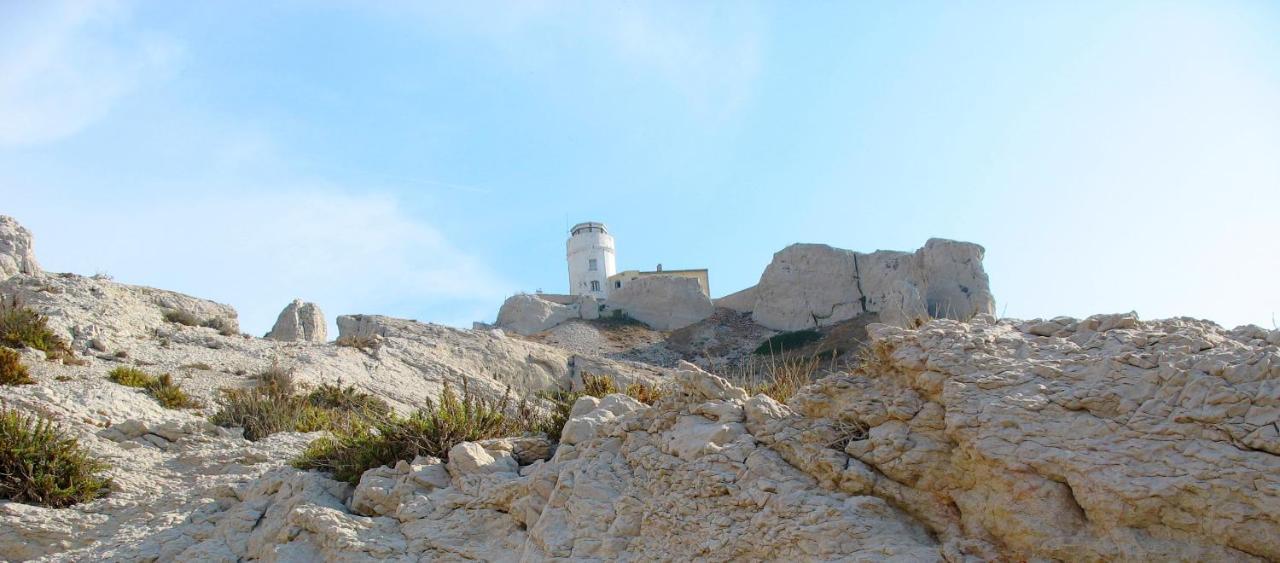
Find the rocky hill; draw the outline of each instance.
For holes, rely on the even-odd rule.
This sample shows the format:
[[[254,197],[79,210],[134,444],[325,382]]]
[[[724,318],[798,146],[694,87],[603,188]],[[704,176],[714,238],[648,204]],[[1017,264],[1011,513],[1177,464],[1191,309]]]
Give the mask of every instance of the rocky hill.
[[[337,342],[263,339],[239,334],[234,309],[187,295],[17,266],[0,285],[0,292],[46,317],[49,328],[67,342],[69,353],[19,352],[33,383],[1,387],[6,406],[54,421],[93,458],[103,461],[112,484],[107,495],[61,509],[0,500],[0,559],[65,561],[778,560],[942,560],[1240,561],[1280,559],[1280,332],[1245,326],[1232,330],[1188,318],[1144,322],[1129,314],[1017,322],[980,314],[966,320],[932,320],[912,329],[870,323],[859,361],[807,385],[783,402],[689,364],[661,367],[488,330],[468,331],[372,315],[340,316]],[[348,384],[404,413],[438,399],[446,382],[492,398],[509,392],[547,409],[549,392],[586,389],[591,373],[662,389],[645,404],[622,393],[576,398],[558,435],[457,442],[439,456],[421,456],[370,469],[349,482],[291,465],[323,432],[280,431],[250,442],[239,429],[210,423],[224,388],[247,389],[272,366],[291,369],[301,385]],[[106,373],[120,366],[170,375],[201,407],[165,409],[145,391],[109,380]],[[22,248],[25,255],[0,262],[34,265],[29,234],[5,221],[0,249]],[[681,337],[690,342],[730,331],[703,327]]]

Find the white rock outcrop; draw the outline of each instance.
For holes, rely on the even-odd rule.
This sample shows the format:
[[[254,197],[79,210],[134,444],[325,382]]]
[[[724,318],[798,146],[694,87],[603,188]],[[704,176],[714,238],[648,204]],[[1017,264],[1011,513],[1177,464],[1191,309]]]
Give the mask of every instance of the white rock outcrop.
[[[270,332],[265,336],[269,339],[283,341],[325,342],[327,338],[327,327],[323,313],[316,304],[295,299],[282,311]]]
[[[12,217],[0,215],[0,280],[18,274],[37,275],[42,272],[35,258],[33,246],[33,237],[30,231],[20,224]]]
[[[710,316],[714,311],[714,306],[695,279],[672,276],[648,276],[633,280],[620,289],[611,292],[606,304],[606,315],[613,311],[620,311],[656,330],[674,330],[693,324]]]
[[[931,238],[924,247],[914,252],[882,251],[861,253],[818,244],[794,244],[776,253],[755,287],[750,290],[755,303],[750,308],[755,322],[770,329],[787,331],[826,326],[867,313],[879,313],[882,322],[904,327],[929,317],[967,319],[975,315],[994,313],[994,302],[982,264],[984,249],[976,244]],[[741,301],[741,295],[730,303]]]
[[[524,335],[529,335],[545,331],[579,315],[577,306],[564,305],[540,298],[536,295],[520,293],[505,300],[499,311],[496,323],[497,327]]]

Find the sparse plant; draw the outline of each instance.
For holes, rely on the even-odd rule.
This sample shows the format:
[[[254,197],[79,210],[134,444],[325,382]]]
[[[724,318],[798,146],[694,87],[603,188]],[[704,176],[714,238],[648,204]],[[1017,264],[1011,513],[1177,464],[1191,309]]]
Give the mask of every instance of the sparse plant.
[[[201,326],[202,322],[198,317],[191,313],[183,310],[172,309],[164,312],[163,317],[166,321],[186,326],[192,327]]]
[[[392,409],[385,401],[349,386],[325,384],[304,394],[295,381],[292,371],[275,364],[257,376],[257,386],[246,389],[223,389],[218,400],[220,409],[209,420],[221,426],[243,428],[246,439],[256,441],[278,432],[310,432],[324,430],[335,432],[355,432],[367,426],[373,421],[392,416]]]
[[[593,321],[592,322],[607,328],[612,327],[641,326],[647,326],[643,322],[636,319],[631,316],[624,311],[619,309],[615,309],[608,315],[603,315]]]
[[[214,369],[208,363],[202,362],[197,362],[193,363],[190,363],[180,366],[180,369],[197,370],[201,370],[206,371]]]
[[[638,401],[647,405],[653,405],[666,394],[657,386],[636,382],[627,386],[625,390],[626,395]]]
[[[607,395],[620,392],[617,385],[612,377],[605,375],[596,375],[584,372],[582,375],[583,385],[582,394],[601,398]]]
[[[355,484],[366,470],[383,465],[392,465],[401,460],[409,461],[418,456],[431,456],[447,458],[449,450],[459,443],[535,432],[540,430],[540,417],[520,412],[528,407],[522,404],[520,410],[511,410],[509,391],[501,400],[487,399],[471,392],[464,379],[461,395],[456,394],[449,385],[445,385],[438,401],[428,401],[427,406],[406,417],[391,416],[374,422],[370,426],[335,432],[330,436],[313,441],[293,465],[301,469],[316,469],[332,473],[334,478]]]
[[[53,421],[38,415],[27,415],[6,406],[0,406],[0,499],[54,508],[61,508],[99,498],[109,492],[110,480],[99,474],[107,469],[107,464],[90,458],[75,438],[69,437]]]
[[[237,334],[237,327],[228,320],[222,317],[215,317],[200,323],[200,326],[217,330],[220,335],[225,336],[233,336]]]
[[[48,319],[31,308],[23,306],[16,297],[6,300],[0,298],[0,344],[13,348],[28,347],[43,351],[50,359],[74,359],[74,354],[67,342],[48,328]]]
[[[16,351],[6,348],[0,348],[0,385],[21,385],[34,384],[35,382],[30,376],[27,366],[21,363],[21,355]]]
[[[823,365],[825,359],[816,354],[808,357],[770,355],[766,361],[751,360],[729,375],[730,379],[747,390],[750,395],[764,394],[780,402],[786,402],[802,388],[812,382],[815,375]]]
[[[356,336],[348,335],[337,338],[334,343],[338,346],[355,348],[364,351],[378,348],[379,344],[377,339],[372,336]]]
[[[119,366],[112,369],[108,374],[108,379],[115,383],[131,387],[142,388],[154,379],[154,378],[142,370],[128,366]]]
[[[163,407],[171,409],[194,408],[201,406],[199,402],[189,396],[178,384],[174,383],[170,374],[166,373],[159,376],[153,376],[139,369],[127,366],[119,366],[108,372],[108,379],[113,382],[130,387],[140,388],[157,400]]]
[[[120,350],[116,352],[115,351],[114,357],[118,359],[124,359],[128,358],[128,352],[124,350]]]

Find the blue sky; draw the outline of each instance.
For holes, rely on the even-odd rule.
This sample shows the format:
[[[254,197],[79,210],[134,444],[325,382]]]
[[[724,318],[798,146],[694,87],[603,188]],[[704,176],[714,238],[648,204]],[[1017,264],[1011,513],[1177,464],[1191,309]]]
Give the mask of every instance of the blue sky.
[[[234,304],[249,332],[266,332],[281,307],[294,297],[317,301],[327,314],[380,313],[458,325],[492,318],[505,295],[521,290],[563,291],[567,285],[563,254],[567,225],[584,220],[606,221],[617,238],[620,268],[708,267],[715,296],[752,285],[774,252],[792,242],[820,242],[856,250],[913,249],[935,236],[979,242],[1002,314],[1024,318],[1136,310],[1145,318],[1183,315],[1271,328],[1280,304],[1280,4],[1269,2],[926,2],[892,3],[607,2],[433,3],[297,2],[0,2],[0,213],[14,215],[36,233],[38,255],[47,270],[111,274],[120,281],[173,289]]]

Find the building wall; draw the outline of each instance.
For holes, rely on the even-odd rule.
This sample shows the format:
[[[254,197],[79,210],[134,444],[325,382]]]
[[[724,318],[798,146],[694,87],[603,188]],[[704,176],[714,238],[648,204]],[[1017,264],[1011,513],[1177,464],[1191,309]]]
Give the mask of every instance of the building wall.
[[[602,223],[580,223],[571,230],[571,235],[567,243],[567,256],[571,295],[590,295],[603,300],[607,295],[608,278],[616,273],[616,262],[614,240]],[[595,270],[591,268],[591,260],[595,260]],[[596,282],[598,289],[593,289],[592,282]]]
[[[702,293],[710,297],[708,269],[687,269],[685,270],[643,271],[631,270],[621,272],[608,278],[608,291],[611,292],[620,289],[636,279],[643,277],[661,276],[689,278],[697,280]]]

